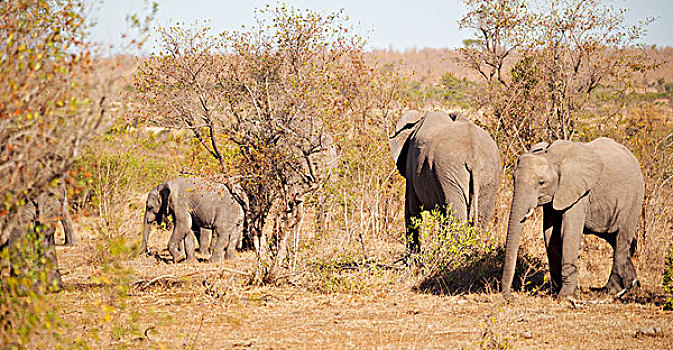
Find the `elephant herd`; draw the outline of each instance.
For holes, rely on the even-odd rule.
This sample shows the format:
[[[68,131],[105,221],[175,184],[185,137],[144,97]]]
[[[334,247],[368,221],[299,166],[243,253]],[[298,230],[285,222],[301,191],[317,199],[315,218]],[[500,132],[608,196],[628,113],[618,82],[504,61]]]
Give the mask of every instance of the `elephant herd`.
[[[501,289],[506,296],[510,294],[523,223],[539,205],[543,208],[544,239],[549,263],[552,287],[560,297],[573,295],[577,287],[577,261],[582,234],[591,233],[605,239],[614,249],[613,265],[605,290],[612,293],[623,290],[636,282],[636,273],[631,258],[635,251],[635,234],[644,196],[644,181],[638,162],[628,149],[608,138],[599,138],[587,143],[558,140],[551,144],[539,143],[520,156],[514,174],[514,192],[509,215]],[[418,232],[412,222],[426,209],[451,210],[455,218],[466,221],[477,227],[485,227],[492,216],[502,169],[497,145],[488,133],[458,113],[408,111],[401,116],[390,139],[391,154],[399,172],[406,180],[405,201],[405,216],[408,250],[416,253],[420,248]],[[148,253],[148,239],[151,225],[172,219],[173,231],[168,243],[168,250],[174,261],[196,262],[195,251],[197,241],[201,254],[210,256],[209,261],[218,262],[225,258],[233,258],[241,241],[247,200],[242,191],[209,178],[177,178],[160,184],[151,190],[147,197],[141,250]],[[19,216],[22,224],[49,220],[39,218],[50,214],[63,221],[67,244],[74,244],[74,236],[66,206],[64,191],[60,190],[42,194],[23,208]],[[46,256],[57,264],[53,246],[53,222],[44,236],[48,240]],[[208,240],[208,231],[212,231],[212,239]],[[255,241],[256,249],[263,243]],[[61,276],[55,276],[59,284]]]
[[[544,238],[550,270],[552,287],[559,297],[572,296],[577,288],[577,261],[582,235],[592,233],[604,239],[614,248],[613,265],[605,290],[611,293],[622,291],[636,282],[636,272],[631,259],[636,247],[635,233],[644,197],[644,181],[638,161],[627,148],[608,138],[599,138],[587,143],[558,140],[551,144],[539,143],[520,156],[514,174],[514,193],[510,209],[501,290],[506,296],[510,295],[523,223],[539,205],[543,208]],[[418,232],[411,223],[422,209],[451,208],[455,217],[481,227],[487,224],[494,208],[501,167],[497,145],[485,131],[459,114],[453,113],[408,111],[401,116],[390,139],[391,153],[400,173],[406,180],[405,203],[405,217],[409,250],[419,250]]]

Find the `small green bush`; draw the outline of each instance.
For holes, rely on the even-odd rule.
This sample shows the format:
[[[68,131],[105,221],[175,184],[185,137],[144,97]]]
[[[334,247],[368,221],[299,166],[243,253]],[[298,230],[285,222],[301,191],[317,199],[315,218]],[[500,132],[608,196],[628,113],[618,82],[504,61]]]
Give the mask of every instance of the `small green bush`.
[[[411,256],[411,265],[416,276],[420,278],[417,288],[423,291],[442,294],[449,293],[474,291],[473,288],[481,290],[495,288],[492,284],[498,272],[502,255],[496,238],[488,231],[482,231],[461,220],[454,218],[449,207],[446,214],[440,210],[426,211],[421,214],[421,218],[413,220],[412,224],[418,228],[421,245],[421,252]]]
[[[663,277],[663,283],[664,291],[670,295],[665,305],[664,310],[673,310],[673,247],[672,245],[665,259],[665,265]]]

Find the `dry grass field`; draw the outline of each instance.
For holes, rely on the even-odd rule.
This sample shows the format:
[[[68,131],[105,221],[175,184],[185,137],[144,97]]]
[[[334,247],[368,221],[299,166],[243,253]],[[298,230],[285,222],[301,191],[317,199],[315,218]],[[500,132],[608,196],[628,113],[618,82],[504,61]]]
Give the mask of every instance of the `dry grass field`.
[[[673,312],[661,310],[661,298],[649,292],[632,292],[621,301],[597,303],[605,297],[592,294],[588,287],[600,287],[600,281],[589,282],[584,269],[580,274],[582,290],[574,304],[567,300],[558,301],[546,294],[517,293],[509,304],[498,293],[470,293],[458,295],[436,295],[414,292],[403,271],[384,272],[385,277],[397,282],[358,293],[318,293],[299,285],[255,287],[244,285],[245,277],[238,272],[248,271],[255,262],[254,252],[243,252],[238,259],[218,265],[203,263],[193,265],[165,263],[161,257],[138,257],[122,262],[132,273],[127,297],[111,301],[108,287],[95,280],[101,269],[90,257],[97,255],[97,240],[85,240],[76,247],[58,247],[59,261],[67,289],[52,300],[62,312],[66,339],[85,339],[91,348],[172,349],[307,349],[311,348],[370,349],[518,348],[523,349],[556,348],[601,349],[673,349]],[[152,249],[166,255],[160,248],[167,236],[165,232],[152,239]]]

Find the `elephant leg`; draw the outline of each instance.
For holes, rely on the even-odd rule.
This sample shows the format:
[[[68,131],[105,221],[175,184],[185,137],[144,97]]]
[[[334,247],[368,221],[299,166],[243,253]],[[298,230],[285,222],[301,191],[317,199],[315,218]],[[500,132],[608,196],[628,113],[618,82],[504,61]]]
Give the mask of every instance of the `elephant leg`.
[[[230,230],[229,235],[228,243],[227,243],[225,251],[225,259],[231,259],[235,258],[236,254],[236,250],[238,243],[238,239],[236,239],[234,232],[234,230]]]
[[[213,234],[213,240],[217,240],[216,241],[210,260],[211,263],[217,263],[222,261],[223,257],[230,258],[222,251],[226,249],[228,254],[229,246],[233,245],[235,250],[235,245],[230,243],[230,234],[219,227],[212,230]]]
[[[191,233],[191,218],[189,214],[187,214],[186,217],[180,218],[174,216],[174,229],[168,243],[168,249],[175,263],[187,255],[187,247],[183,248],[185,252],[184,256],[179,250],[179,246],[184,243],[185,238]]]
[[[44,255],[48,263],[47,270],[48,268],[47,281],[48,285],[47,290],[52,291],[57,291],[62,289],[63,287],[62,281],[58,265],[56,252],[55,247],[55,228],[48,228],[45,233],[46,233],[44,249]]]
[[[582,203],[577,203],[565,211],[562,216],[561,233],[561,239],[562,243],[561,252],[561,279],[562,281],[561,288],[558,294],[559,297],[565,297],[574,295],[577,288],[577,263],[580,244],[584,229],[584,223],[585,219],[584,206]]]
[[[211,230],[203,228],[200,228],[199,232],[200,232],[200,240],[199,252],[204,255],[210,255],[212,252],[212,247],[214,240],[212,239]]]
[[[184,239],[184,251],[186,258],[186,263],[193,264],[197,262],[197,260],[195,254],[195,250],[196,238],[193,231],[188,233]]]
[[[605,289],[610,293],[617,293],[626,288],[636,279],[636,271],[631,259],[631,245],[634,238],[636,229],[638,216],[633,215],[634,219],[630,222],[620,228],[616,235],[615,241],[613,245],[614,250],[613,261],[613,266]]]
[[[71,218],[68,209],[67,198],[64,192],[64,199],[62,203],[62,210],[61,208],[62,213],[61,222],[63,227],[65,239],[64,245],[68,246],[72,246],[76,245],[76,241],[73,227]]]
[[[183,239],[178,246],[178,248],[177,248],[180,255],[182,255],[182,257],[184,257],[186,256],[185,251],[185,243]]]
[[[551,281],[552,291],[556,292],[560,289],[562,284],[561,269],[562,260],[561,262],[562,250],[560,226],[558,222],[558,215],[556,215],[550,205],[544,207],[544,220],[543,224],[545,245],[548,259]]]
[[[479,199],[478,226],[481,229],[485,229],[488,225],[492,217],[497,198],[497,187],[492,185],[483,185],[480,186]]]
[[[417,225],[413,223],[415,218],[420,218],[420,202],[411,186],[407,180],[405,202],[405,216],[406,238],[407,251],[411,253],[416,253],[420,252],[420,246],[419,231]]]

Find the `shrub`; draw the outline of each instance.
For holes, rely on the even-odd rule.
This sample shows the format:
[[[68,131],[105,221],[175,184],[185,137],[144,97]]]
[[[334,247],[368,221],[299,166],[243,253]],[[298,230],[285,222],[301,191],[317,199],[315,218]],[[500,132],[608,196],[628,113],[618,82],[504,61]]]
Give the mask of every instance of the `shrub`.
[[[482,231],[461,220],[455,219],[452,213],[445,214],[440,210],[422,212],[421,217],[413,220],[412,224],[418,229],[421,243],[421,252],[411,256],[411,265],[416,276],[420,278],[417,284],[417,289],[434,293],[449,293],[474,291],[473,288],[483,290],[493,288],[493,278],[497,275],[503,255],[495,236],[489,231]]]
[[[665,264],[663,279],[663,286],[665,292],[671,294],[667,300],[664,308],[667,310],[673,310],[673,245],[672,245],[667,256],[666,255]]]

